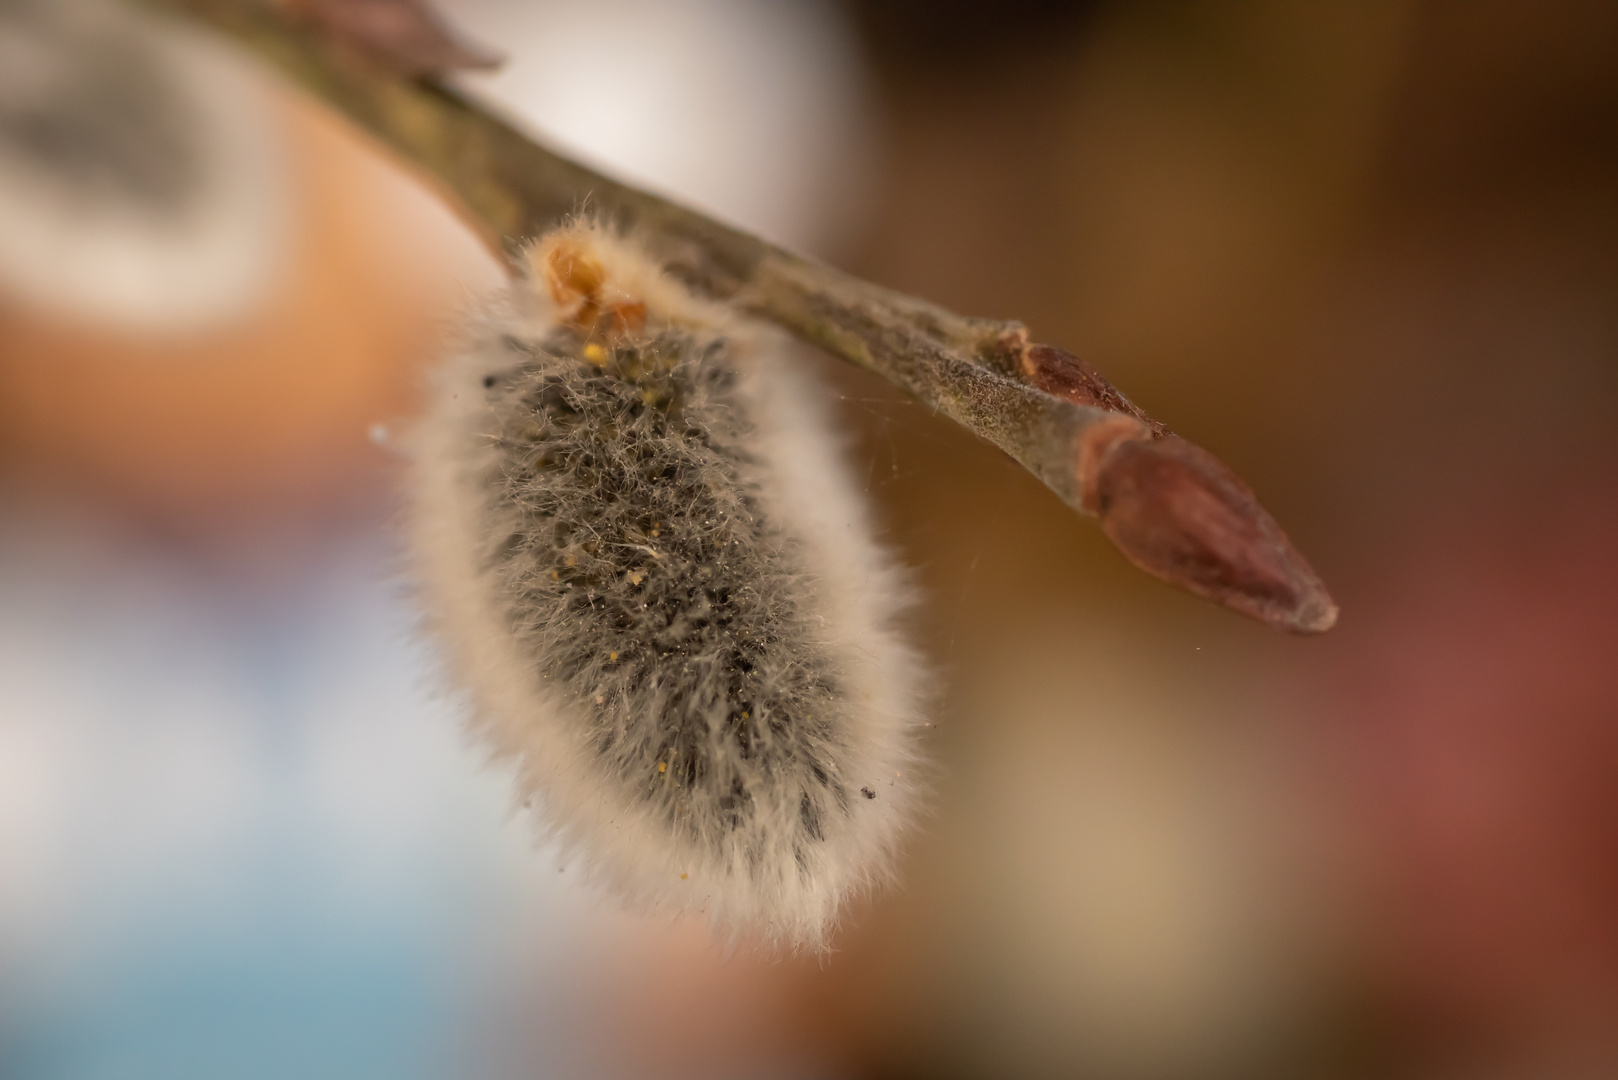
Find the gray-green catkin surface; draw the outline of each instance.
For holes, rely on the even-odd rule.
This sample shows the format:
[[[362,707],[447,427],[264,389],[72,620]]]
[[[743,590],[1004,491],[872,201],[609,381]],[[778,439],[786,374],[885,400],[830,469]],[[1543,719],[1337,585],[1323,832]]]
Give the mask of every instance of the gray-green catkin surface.
[[[647,326],[640,332],[595,341],[561,319],[533,283],[519,281],[502,307],[479,316],[436,388],[440,402],[418,436],[417,531],[429,607],[478,702],[478,725],[538,796],[547,825],[602,878],[654,908],[707,913],[722,932],[813,946],[822,945],[843,898],[888,874],[895,840],[913,809],[919,665],[891,626],[905,592],[886,556],[876,545],[813,396],[818,393],[754,336],[665,283],[623,243],[577,228],[630,294],[649,293]]]

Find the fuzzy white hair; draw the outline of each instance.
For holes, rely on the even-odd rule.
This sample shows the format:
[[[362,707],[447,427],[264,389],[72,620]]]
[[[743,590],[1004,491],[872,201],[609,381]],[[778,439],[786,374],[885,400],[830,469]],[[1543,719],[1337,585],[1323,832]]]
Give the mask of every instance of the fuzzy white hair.
[[[515,760],[523,789],[538,798],[547,832],[633,902],[668,912],[706,912],[719,934],[819,949],[849,895],[891,876],[897,840],[915,814],[924,666],[893,625],[908,600],[903,577],[874,535],[824,415],[818,389],[781,359],[770,336],[688,293],[631,243],[589,223],[574,223],[530,248],[527,274],[474,318],[433,381],[431,405],[408,442],[414,462],[412,533],[426,611],[476,702],[474,726],[500,756]]]

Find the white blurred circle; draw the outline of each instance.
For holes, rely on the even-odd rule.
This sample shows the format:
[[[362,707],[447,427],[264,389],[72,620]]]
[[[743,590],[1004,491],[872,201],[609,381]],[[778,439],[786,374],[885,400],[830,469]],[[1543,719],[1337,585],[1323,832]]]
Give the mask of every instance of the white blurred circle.
[[[11,0],[0,5],[0,290],[31,306],[118,325],[177,330],[222,321],[252,306],[273,279],[289,217],[286,168],[273,133],[266,95],[243,63],[222,47],[95,2],[47,3]]]

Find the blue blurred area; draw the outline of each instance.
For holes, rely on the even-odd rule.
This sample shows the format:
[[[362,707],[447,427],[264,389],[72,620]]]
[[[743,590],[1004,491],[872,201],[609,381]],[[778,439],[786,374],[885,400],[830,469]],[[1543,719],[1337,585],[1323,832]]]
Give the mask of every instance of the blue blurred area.
[[[17,1080],[111,1077],[174,1080],[181,1078],[377,1077],[402,1078],[447,1076],[444,984],[434,978],[440,961],[412,944],[410,935],[312,920],[304,924],[256,926],[252,942],[233,934],[158,933],[129,953],[102,958],[110,969],[64,990],[59,998],[36,1003],[40,1014],[0,1048],[0,1070]]]
[[[479,997],[497,977],[490,959],[519,933],[517,903],[541,902],[522,882],[537,856],[507,809],[509,777],[479,768],[478,755],[460,744],[456,702],[433,689],[432,660],[412,641],[410,613],[378,542],[333,542],[296,585],[236,587],[225,568],[199,573],[178,554],[88,522],[12,516],[0,552],[0,975],[0,1075],[10,1080],[102,1078],[459,1076]]]

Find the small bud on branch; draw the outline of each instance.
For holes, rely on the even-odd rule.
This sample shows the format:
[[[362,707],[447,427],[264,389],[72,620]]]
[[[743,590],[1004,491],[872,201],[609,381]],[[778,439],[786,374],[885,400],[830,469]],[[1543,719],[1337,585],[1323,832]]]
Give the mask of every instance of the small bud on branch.
[[[313,23],[337,40],[362,51],[400,75],[416,77],[443,75],[456,70],[484,70],[499,67],[504,58],[498,53],[462,39],[452,33],[422,0],[278,0],[281,9],[294,19]]]
[[[1079,512],[1099,517],[1104,532],[1135,565],[1174,585],[1286,631],[1324,632],[1338,613],[1322,582],[1243,483],[1211,454],[1177,437],[1140,410],[1089,365],[1061,349],[1032,342],[1018,323],[968,318],[802,258],[652,194],[621,184],[540,146],[489,107],[438,83],[411,78],[465,65],[407,62],[409,49],[390,50],[368,31],[344,31],[342,26],[378,27],[412,23],[409,13],[437,27],[417,0],[300,0],[299,6],[326,13],[321,19],[294,19],[284,7],[234,0],[140,0],[148,6],[188,16],[224,32],[261,54],[437,182],[494,250],[544,233],[588,201],[594,214],[630,231],[694,292],[739,307],[886,379],[1009,454]]]

